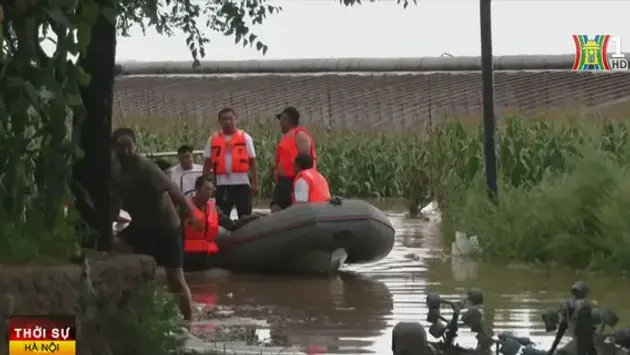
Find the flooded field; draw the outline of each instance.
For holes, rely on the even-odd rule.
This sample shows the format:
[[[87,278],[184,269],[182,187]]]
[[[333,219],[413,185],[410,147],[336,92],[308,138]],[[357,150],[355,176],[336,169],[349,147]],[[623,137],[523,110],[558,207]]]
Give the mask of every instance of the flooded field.
[[[630,289],[626,280],[607,278],[600,276],[580,276],[565,270],[536,270],[524,267],[494,266],[461,259],[450,258],[436,226],[422,220],[406,219],[402,213],[391,213],[390,217],[397,231],[397,241],[391,255],[377,264],[345,268],[341,274],[329,277],[244,275],[215,270],[188,276],[198,308],[198,320],[193,327],[193,333],[203,339],[261,346],[290,347],[311,354],[386,354],[391,352],[391,329],[397,321],[424,321],[426,317],[425,297],[427,292],[437,292],[448,298],[456,299],[472,287],[482,288],[485,292],[484,316],[495,332],[510,331],[518,335],[529,336],[541,347],[548,348],[554,335],[545,333],[539,313],[545,309],[558,307],[560,300],[568,298],[570,285],[581,279],[588,281],[598,305],[616,310],[622,321],[618,324],[626,326],[630,318]],[[463,328],[457,341],[463,345],[475,345],[475,339]]]

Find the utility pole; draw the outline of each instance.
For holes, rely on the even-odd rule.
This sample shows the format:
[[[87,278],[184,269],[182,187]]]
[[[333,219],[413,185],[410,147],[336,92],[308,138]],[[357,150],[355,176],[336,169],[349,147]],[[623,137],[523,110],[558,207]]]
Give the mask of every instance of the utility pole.
[[[496,133],[497,131],[494,108],[493,58],[492,41],[491,10],[491,0],[480,0],[480,24],[481,46],[481,59],[483,94],[483,117],[485,165],[486,181],[490,198],[496,203],[498,203],[498,191],[497,176],[498,165],[496,147]]]

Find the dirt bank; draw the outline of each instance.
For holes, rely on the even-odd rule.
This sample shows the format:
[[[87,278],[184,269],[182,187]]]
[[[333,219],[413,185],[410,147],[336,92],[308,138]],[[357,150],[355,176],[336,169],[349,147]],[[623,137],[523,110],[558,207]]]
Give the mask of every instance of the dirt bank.
[[[0,266],[0,318],[2,318],[0,334],[8,334],[6,321],[10,313],[20,315],[78,314],[82,267],[78,265],[66,264],[65,265],[47,266],[30,265],[24,266]],[[114,330],[114,326],[108,326],[108,322],[113,322],[118,311],[121,300],[127,299],[140,285],[154,279],[156,267],[154,260],[148,257],[141,256],[117,255],[90,259],[92,283],[101,303],[94,318],[99,320],[99,328],[80,321],[77,327],[78,353],[84,355],[96,355],[107,354],[108,345],[116,339]],[[0,354],[8,354],[7,342],[0,341]],[[13,303],[12,308],[8,303]]]

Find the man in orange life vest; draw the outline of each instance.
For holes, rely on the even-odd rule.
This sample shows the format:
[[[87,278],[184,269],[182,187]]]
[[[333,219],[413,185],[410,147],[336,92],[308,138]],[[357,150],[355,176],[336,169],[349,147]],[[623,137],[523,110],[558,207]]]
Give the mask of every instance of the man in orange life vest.
[[[202,222],[200,226],[193,226],[187,219],[184,225],[184,251],[187,256],[197,254],[204,256],[218,253],[219,249],[215,241],[219,232],[219,226],[231,231],[235,230],[247,222],[258,217],[254,215],[245,216],[237,221],[233,221],[230,217],[215,205],[215,201],[211,197],[214,192],[214,187],[211,181],[205,176],[200,176],[195,181],[195,195],[191,200],[193,208],[193,215]]]
[[[308,155],[312,157],[314,167],[316,162],[316,154],[313,140],[309,133],[299,125],[300,113],[295,107],[286,107],[280,114],[276,115],[283,135],[280,142],[277,147],[275,155],[275,173],[276,183],[273,192],[271,206],[271,211],[275,212],[288,207],[292,204],[293,185],[296,174],[295,169],[295,159],[300,154]]]
[[[239,218],[252,214],[252,197],[258,192],[258,174],[256,162],[256,155],[252,137],[245,132],[236,128],[236,114],[231,108],[224,108],[219,113],[218,118],[221,129],[213,134],[209,139],[203,155],[206,160],[204,167],[204,175],[209,176],[213,175],[217,186],[215,199],[219,208],[229,216],[234,207],[236,208]]]
[[[295,168],[297,173],[294,182],[293,204],[325,202],[330,200],[331,196],[328,181],[313,167],[313,160],[310,155],[304,154],[300,154],[295,160]]]

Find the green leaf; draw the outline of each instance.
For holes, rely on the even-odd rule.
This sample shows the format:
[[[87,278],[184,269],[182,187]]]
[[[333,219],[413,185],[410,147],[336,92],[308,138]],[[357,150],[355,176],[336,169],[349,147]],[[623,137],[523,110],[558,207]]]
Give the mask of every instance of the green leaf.
[[[90,25],[86,23],[80,23],[77,27],[77,40],[80,51],[82,52],[86,50],[91,40],[92,34],[92,30],[91,25]]]
[[[113,8],[109,7],[101,7],[101,13],[110,23],[115,24],[116,24],[117,15],[118,15],[117,11]]]
[[[82,86],[87,86],[90,84],[91,80],[91,74],[86,72],[81,66],[77,66],[78,76],[78,83]]]
[[[83,106],[82,99],[79,93],[68,93],[68,105],[74,107],[81,107]]]
[[[67,27],[72,27],[72,26],[69,20],[63,12],[58,8],[53,9],[47,8],[43,8],[44,12],[57,24],[59,25],[63,25]]]
[[[81,195],[77,197],[82,199],[85,204],[90,208],[94,209],[94,204],[92,199],[85,187],[77,183],[75,186],[77,188],[77,192]]]
[[[47,90],[52,94],[53,98],[54,99],[58,99],[63,98],[64,94],[62,86],[55,80],[53,76],[47,75],[46,75],[44,79],[43,83]]]
[[[82,4],[82,7],[81,14],[83,18],[88,24],[93,25],[96,21],[98,19],[100,8],[99,4],[95,2],[89,2],[91,3],[86,3]]]
[[[24,84],[24,88],[27,96],[31,104],[37,109],[39,109],[40,105],[39,94],[37,90],[30,81],[25,81]]]

